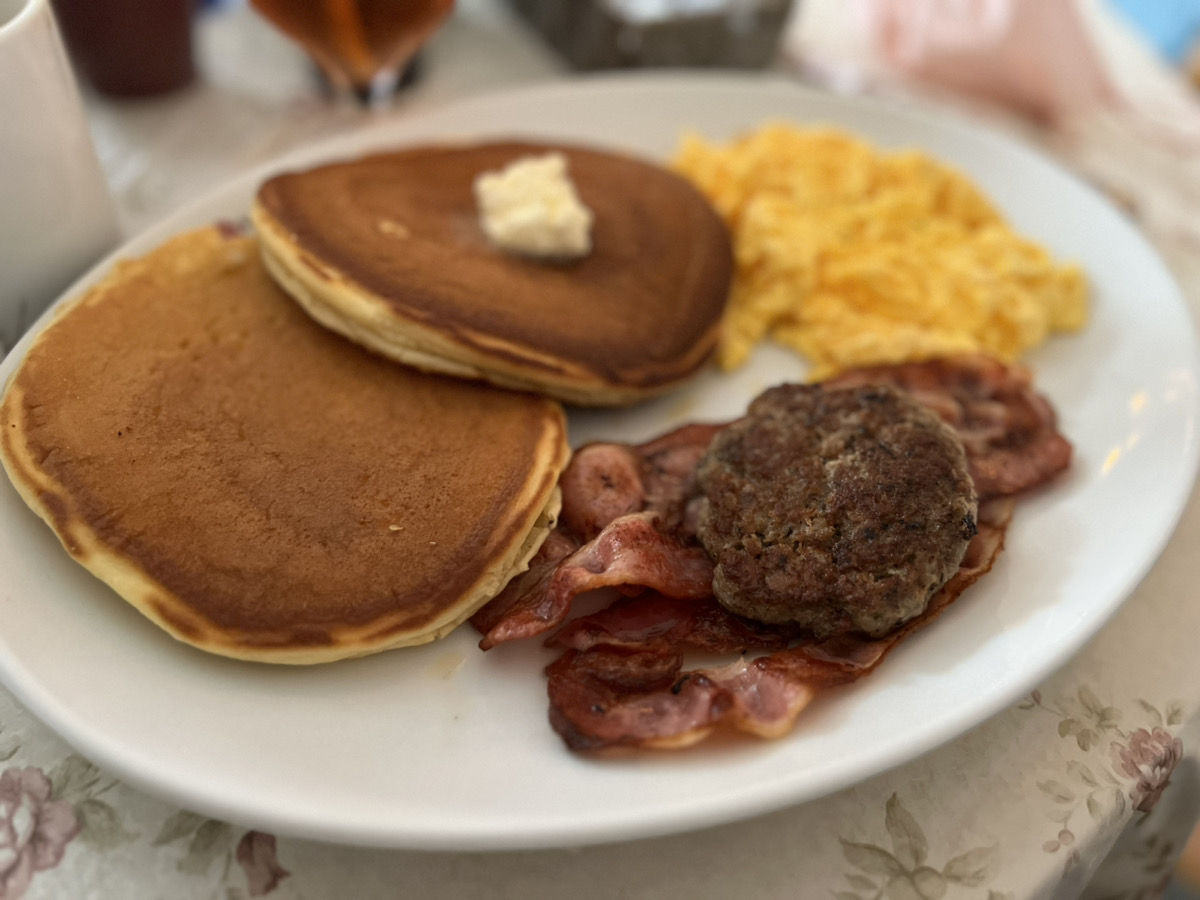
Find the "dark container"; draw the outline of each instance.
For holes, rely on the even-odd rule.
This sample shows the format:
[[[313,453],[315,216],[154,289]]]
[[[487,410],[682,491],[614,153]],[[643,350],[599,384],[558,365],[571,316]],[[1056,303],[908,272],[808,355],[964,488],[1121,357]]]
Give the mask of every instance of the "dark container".
[[[195,72],[192,25],[196,0],[51,0],[69,53],[78,73],[99,92],[117,97],[137,97],[154,95],[180,89],[193,81]]]

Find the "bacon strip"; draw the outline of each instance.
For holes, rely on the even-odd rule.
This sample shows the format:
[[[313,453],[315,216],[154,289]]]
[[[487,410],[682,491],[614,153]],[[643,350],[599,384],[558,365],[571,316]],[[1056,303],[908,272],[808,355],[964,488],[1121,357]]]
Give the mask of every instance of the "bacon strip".
[[[709,591],[706,596],[695,598],[676,598],[653,592],[630,598],[620,598],[601,611],[569,621],[547,641],[547,646],[584,651],[600,644],[608,646],[640,647],[661,639],[677,649],[716,653],[740,652],[746,650],[774,650],[786,647],[790,636],[785,630],[759,623],[737,616],[718,603]]]
[[[683,527],[696,464],[720,425],[687,425],[640,446],[601,443],[589,445],[577,451],[559,481],[564,498],[560,520],[524,573],[512,580],[502,592],[474,615],[470,622],[484,635],[479,645],[485,650],[506,641],[537,636],[564,622],[575,597],[593,589],[617,586],[631,592],[649,588],[677,598],[710,597],[713,564],[699,546],[676,538]]]
[[[1008,366],[982,355],[966,355],[942,359],[869,367],[849,371],[824,382],[828,386],[859,386],[867,384],[889,384],[905,389],[955,428],[963,442],[976,491],[981,501],[993,497],[1011,495],[1045,482],[1069,466],[1073,448],[1057,429],[1057,416],[1051,404],[1033,388],[1031,372],[1019,366]]]
[[[725,667],[682,672],[684,650],[706,648],[705,630],[689,627],[681,606],[652,599],[644,606],[638,598],[616,613],[605,611],[572,623],[556,641],[572,648],[547,668],[551,724],[572,750],[589,751],[617,747],[680,748],[701,741],[720,726],[768,738],[788,733],[805,707],[823,690],[867,676],[902,639],[936,619],[968,586],[988,571],[999,553],[1012,511],[1012,501],[986,503],[980,510],[980,527],[957,574],[935,595],[925,613],[883,639],[871,641],[840,638],[818,643],[798,644],[755,659],[744,657]],[[707,615],[705,606],[696,604],[698,614]]]
[[[485,650],[512,637],[529,636],[539,632],[530,630],[529,622],[545,622],[545,628],[553,627],[554,601],[547,599],[553,579],[560,564],[580,548],[579,542],[559,528],[554,528],[548,535],[538,552],[532,559],[527,570],[511,580],[502,592],[486,604],[471,617],[471,623],[484,637],[479,646]]]
[[[713,563],[701,547],[684,545],[657,527],[655,513],[641,512],[620,517],[609,523],[595,539],[554,562],[554,556],[569,543],[560,535],[544,559],[534,565],[471,620],[485,634],[479,646],[486,650],[501,642],[543,634],[565,620],[575,596],[604,587],[650,588],[674,597],[701,598],[711,595]]]
[[[577,450],[559,480],[564,499],[558,527],[584,542],[594,539],[612,521],[631,512],[650,511],[658,514],[665,530],[674,532],[682,522],[687,498],[691,494],[697,465],[713,436],[725,426],[713,424],[694,424],[681,427],[645,444],[634,446],[610,443],[593,443]]]
[[[551,725],[573,751],[593,751],[615,747],[682,748],[701,741],[722,723],[767,737],[784,734],[820,688],[842,682],[844,673],[834,664],[797,658],[769,667],[743,658],[721,669],[678,674],[678,657],[658,647],[642,651],[600,647],[585,652],[569,651],[547,669]]]
[[[699,461],[715,434],[729,423],[721,424],[692,424],[681,427],[635,449],[643,460],[642,473],[648,508],[658,512],[669,530],[674,531],[685,525],[687,500],[693,492],[696,471]]]
[[[560,477],[560,485],[563,499],[558,528],[583,542],[595,539],[609,523],[618,518],[644,510],[647,499],[642,474],[642,461],[634,447],[609,443],[599,443],[585,446],[576,451]]]

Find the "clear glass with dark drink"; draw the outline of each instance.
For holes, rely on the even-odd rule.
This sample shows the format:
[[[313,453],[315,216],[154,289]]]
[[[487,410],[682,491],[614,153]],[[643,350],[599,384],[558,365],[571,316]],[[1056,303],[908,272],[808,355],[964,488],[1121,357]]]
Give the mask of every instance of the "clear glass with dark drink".
[[[251,5],[283,32],[301,44],[320,67],[334,88],[343,95],[352,95],[372,105],[386,102],[392,95],[403,73],[421,47],[453,9],[454,0],[251,0]]]

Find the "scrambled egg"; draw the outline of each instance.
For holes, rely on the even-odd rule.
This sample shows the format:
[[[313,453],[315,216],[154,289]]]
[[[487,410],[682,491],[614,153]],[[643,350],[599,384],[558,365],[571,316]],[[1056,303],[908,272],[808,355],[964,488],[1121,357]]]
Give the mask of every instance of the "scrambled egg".
[[[809,357],[815,380],[855,366],[923,359],[977,350],[1010,362],[1055,332],[1081,329],[1087,317],[1087,284],[1078,266],[1057,264],[1042,247],[1014,233],[984,195],[963,176],[919,152],[885,153],[846,133],[827,129],[804,130],[775,123],[720,148],[692,135],[683,140],[674,167],[697,184],[724,218],[734,239],[736,274],[717,359],[726,371],[741,366],[757,343],[768,335]]]

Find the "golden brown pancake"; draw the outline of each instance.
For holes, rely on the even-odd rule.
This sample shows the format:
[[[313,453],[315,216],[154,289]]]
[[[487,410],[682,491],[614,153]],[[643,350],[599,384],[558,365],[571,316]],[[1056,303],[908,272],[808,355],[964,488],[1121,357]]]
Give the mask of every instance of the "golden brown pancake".
[[[262,184],[253,212],[270,272],[318,322],[382,354],[421,368],[533,391],[582,405],[620,405],[665,391],[698,369],[714,347],[733,272],[727,229],[700,193],[682,178],[654,164],[607,152],[521,143],[420,147],[278,176]],[[490,243],[479,222],[473,190],[474,178],[524,157],[554,150],[564,153],[581,201],[594,213],[591,254],[572,262],[542,262],[504,251]]]
[[[106,280],[62,312],[31,346],[0,402],[0,456],[15,486],[76,559],[173,636],[208,651],[242,659],[287,663],[315,663],[431,640],[448,633],[526,567],[558,513],[557,477],[567,454],[563,411],[554,401],[412,370],[367,352],[313,323],[265,274],[256,240],[205,229],[178,237],[140,259],[120,263]]]

